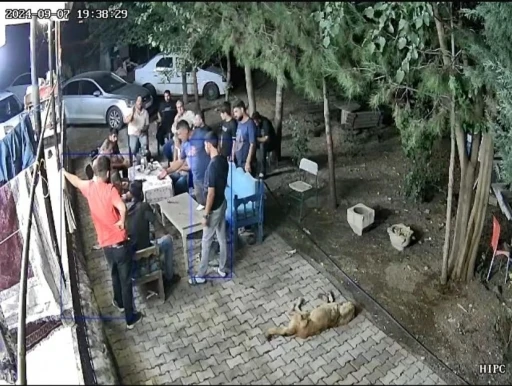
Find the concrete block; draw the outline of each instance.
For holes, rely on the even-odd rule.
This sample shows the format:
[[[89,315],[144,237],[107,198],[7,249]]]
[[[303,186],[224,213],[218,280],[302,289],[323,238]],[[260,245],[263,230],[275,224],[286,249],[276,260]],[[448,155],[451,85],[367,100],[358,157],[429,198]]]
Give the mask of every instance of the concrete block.
[[[360,202],[359,204],[347,209],[347,221],[352,229],[357,235],[362,236],[363,230],[373,224],[375,219],[375,213],[374,209],[370,208]]]

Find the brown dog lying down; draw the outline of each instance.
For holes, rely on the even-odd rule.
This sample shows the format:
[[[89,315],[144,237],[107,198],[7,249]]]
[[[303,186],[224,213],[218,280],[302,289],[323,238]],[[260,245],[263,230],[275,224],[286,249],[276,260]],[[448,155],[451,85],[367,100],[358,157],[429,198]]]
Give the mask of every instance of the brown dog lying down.
[[[286,327],[281,327],[269,328],[266,333],[267,340],[271,340],[273,336],[296,336],[304,339],[318,334],[330,328],[348,324],[355,316],[355,308],[354,304],[350,302],[341,303],[336,303],[333,294],[329,292],[325,303],[314,309],[310,312],[304,312],[300,310],[304,300],[303,298],[298,299],[289,313],[290,317],[290,324]],[[325,296],[319,295],[320,299]]]

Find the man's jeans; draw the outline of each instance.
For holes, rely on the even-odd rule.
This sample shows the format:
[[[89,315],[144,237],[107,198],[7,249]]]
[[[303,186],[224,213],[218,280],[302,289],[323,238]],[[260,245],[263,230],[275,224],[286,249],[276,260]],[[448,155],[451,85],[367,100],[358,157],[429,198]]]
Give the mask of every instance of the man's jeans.
[[[170,235],[166,235],[156,240],[156,245],[157,243],[160,253],[160,260],[163,261],[163,270],[165,279],[169,281],[173,278],[174,272],[174,267],[173,244],[173,240]]]
[[[130,150],[132,155],[136,155],[142,147],[143,151],[148,149],[148,137],[147,133],[144,133],[139,136],[133,135],[129,135],[129,144]]]
[[[205,206],[206,201],[205,197],[204,186],[202,181],[194,180],[194,193],[196,201],[201,205]]]
[[[184,175],[179,172],[175,172],[170,175],[171,180],[172,178],[174,190],[174,194],[177,195],[184,193],[186,193],[189,191],[188,184],[188,174]]]
[[[133,296],[132,279],[132,254],[130,251],[129,245],[126,241],[123,245],[115,247],[107,247],[103,248],[104,253],[110,268],[113,288],[114,300],[120,308],[124,308],[126,321],[128,324],[132,321],[134,310]]]
[[[220,247],[219,260],[219,270],[226,273],[227,253],[226,226],[225,214],[227,206],[227,202],[225,200],[222,205],[217,209],[211,212],[208,225],[203,228],[201,259],[197,277],[203,277],[206,275],[209,263],[210,250],[215,234],[216,236]]]

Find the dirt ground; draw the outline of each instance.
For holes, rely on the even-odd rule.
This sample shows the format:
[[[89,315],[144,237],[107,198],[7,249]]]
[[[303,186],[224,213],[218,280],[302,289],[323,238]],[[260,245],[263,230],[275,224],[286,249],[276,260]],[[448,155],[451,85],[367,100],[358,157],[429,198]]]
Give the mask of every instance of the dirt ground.
[[[467,285],[452,285],[443,289],[439,284],[444,232],[446,193],[441,191],[430,203],[418,204],[406,200],[402,194],[406,165],[398,137],[391,127],[378,141],[376,136],[355,139],[356,145],[347,145],[339,125],[339,113],[332,112],[331,118],[336,149],[336,166],[338,207],[336,211],[327,210],[328,180],[326,161],[325,136],[311,137],[309,157],[319,162],[321,188],[320,194],[320,208],[314,208],[315,199],[308,201],[308,214],[301,225],[326,254],[340,263],[344,271],[385,308],[423,344],[455,372],[472,384],[512,383],[512,362],[505,349],[511,326],[505,305],[510,306],[511,295],[510,286],[502,287],[505,275],[503,269],[493,277],[488,290],[478,278]],[[376,225],[360,237],[353,233],[346,220],[346,208],[361,202],[376,210]],[[269,187],[285,207],[288,183],[297,178],[295,168],[285,160],[267,181]],[[402,253],[391,247],[386,228],[395,223],[403,223],[415,229],[415,242]],[[312,104],[287,91],[285,97],[285,119],[291,112],[298,119],[306,119],[322,126],[322,113],[307,117]],[[272,82],[264,82],[256,91],[257,111],[270,118],[274,116],[275,87]],[[508,363],[508,373],[500,376],[479,375],[479,364],[495,364]],[[489,205],[489,214],[481,243],[490,243],[490,215],[499,215],[499,209]],[[290,157],[290,134],[286,126],[283,133],[283,157]],[[487,273],[490,249],[483,247],[487,263],[480,266],[479,277],[483,268]],[[206,117],[207,122],[217,122],[219,117],[211,110]],[[246,101],[243,91],[234,93]],[[295,215],[293,207],[287,207],[288,214]],[[504,229],[506,222],[500,217]]]

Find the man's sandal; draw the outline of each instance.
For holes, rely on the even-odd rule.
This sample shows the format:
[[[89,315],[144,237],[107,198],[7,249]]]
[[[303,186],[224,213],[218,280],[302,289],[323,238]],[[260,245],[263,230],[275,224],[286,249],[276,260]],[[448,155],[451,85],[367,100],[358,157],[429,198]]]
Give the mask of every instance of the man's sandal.
[[[190,285],[199,285],[204,284],[206,283],[206,279],[198,277],[190,277],[188,281]]]

